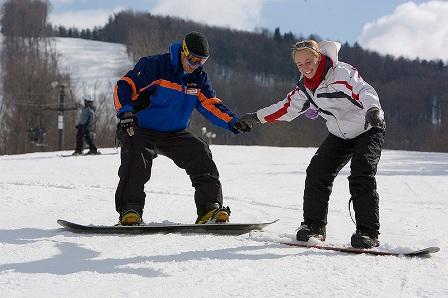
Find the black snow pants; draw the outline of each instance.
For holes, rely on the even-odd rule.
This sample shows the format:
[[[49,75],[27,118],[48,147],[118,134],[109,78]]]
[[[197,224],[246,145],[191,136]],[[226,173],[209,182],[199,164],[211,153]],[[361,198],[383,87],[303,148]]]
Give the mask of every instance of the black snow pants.
[[[194,197],[198,216],[204,215],[208,210],[207,206],[218,204],[222,206],[223,198],[221,185],[217,168],[212,158],[212,154],[207,143],[186,130],[175,132],[158,132],[145,129],[136,128],[134,136],[130,137],[124,133],[118,138],[122,144],[121,153],[121,163],[118,174],[120,179],[115,195],[116,210],[120,213],[126,210],[132,209],[142,213],[144,208],[146,195],[144,191],[144,185],[150,179],[153,159],[159,154],[163,155],[171,159],[180,168],[184,169],[190,178],[195,191]],[[174,189],[176,181],[171,181]]]
[[[84,145],[84,138],[89,148],[90,151],[95,152],[98,150],[97,149],[93,141],[93,139],[90,131],[85,125],[81,125],[77,127],[76,142],[76,146],[75,150],[78,152],[82,152]]]
[[[330,134],[326,138],[313,157],[307,169],[303,202],[303,214],[304,222],[313,225],[321,226],[327,224],[327,218],[329,199],[332,189],[333,182],[337,174],[347,163],[351,158],[351,172],[348,178],[350,192],[356,219],[357,229],[374,234],[379,234],[380,223],[379,222],[379,197],[377,191],[377,186],[375,177],[377,170],[377,165],[380,159],[385,134],[384,130],[377,128],[372,128],[354,139],[343,139]]]

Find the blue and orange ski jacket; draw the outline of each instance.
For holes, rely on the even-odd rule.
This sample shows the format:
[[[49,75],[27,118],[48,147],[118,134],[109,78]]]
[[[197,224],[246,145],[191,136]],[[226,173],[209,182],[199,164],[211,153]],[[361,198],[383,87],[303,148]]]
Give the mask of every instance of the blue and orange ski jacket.
[[[168,53],[144,57],[140,59],[133,69],[117,82],[114,89],[114,104],[118,116],[126,111],[135,112],[141,128],[164,132],[172,132],[182,130],[188,127],[193,110],[196,109],[214,124],[236,133],[233,127],[238,119],[217,97],[211,83],[201,66],[191,74],[184,72],[180,60],[180,42],[171,43]]]

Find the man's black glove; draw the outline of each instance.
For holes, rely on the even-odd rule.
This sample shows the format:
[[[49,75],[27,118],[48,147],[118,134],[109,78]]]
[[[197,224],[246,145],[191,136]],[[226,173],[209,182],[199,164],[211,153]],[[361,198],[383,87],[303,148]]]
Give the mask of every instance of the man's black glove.
[[[132,104],[134,111],[137,112],[150,107],[151,105],[151,97],[154,92],[155,91],[151,91],[151,92],[145,90],[145,91],[139,93],[138,97],[137,98]]]
[[[383,129],[385,128],[385,124],[384,115],[383,111],[376,107],[372,107],[374,108],[371,108],[366,112],[364,129],[368,129],[367,128],[369,124],[373,127],[377,127]]]
[[[120,115],[119,116],[120,120],[117,126],[120,129],[124,132],[126,132],[129,136],[133,136],[134,134],[134,128],[139,126],[138,125],[137,119],[134,113],[130,112],[126,112]]]
[[[250,132],[254,125],[261,123],[259,119],[258,118],[256,113],[248,113],[244,115],[234,124],[233,128],[237,131],[247,133],[245,132]]]

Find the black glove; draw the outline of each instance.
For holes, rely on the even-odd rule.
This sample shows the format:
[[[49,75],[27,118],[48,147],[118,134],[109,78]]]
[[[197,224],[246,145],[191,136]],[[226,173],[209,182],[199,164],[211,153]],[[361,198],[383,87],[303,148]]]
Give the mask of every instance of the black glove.
[[[134,128],[139,126],[138,125],[137,119],[134,113],[130,112],[126,112],[124,113],[119,115],[120,120],[117,126],[119,129],[126,133],[130,136],[134,136]]]
[[[244,115],[234,124],[233,129],[239,132],[250,132],[254,125],[261,123],[259,119],[258,118],[256,113],[248,113]]]
[[[150,107],[151,105],[151,96],[154,92],[155,91],[149,92],[145,90],[139,94],[137,98],[132,104],[134,111],[137,112]]]
[[[384,129],[385,127],[384,113],[379,108],[375,107],[371,108],[366,112],[364,129],[368,129],[367,128],[369,124],[373,127],[376,127]]]

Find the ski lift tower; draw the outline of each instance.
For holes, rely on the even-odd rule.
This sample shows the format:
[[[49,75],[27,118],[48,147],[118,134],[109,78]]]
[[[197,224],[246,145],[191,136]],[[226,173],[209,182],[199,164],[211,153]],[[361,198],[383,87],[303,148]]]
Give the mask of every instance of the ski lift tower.
[[[58,119],[58,132],[59,130],[58,137],[58,150],[61,151],[63,147],[64,133],[63,128],[64,130],[64,101],[65,89],[65,85],[56,81],[53,81],[50,85],[54,88],[59,87],[59,98]]]

